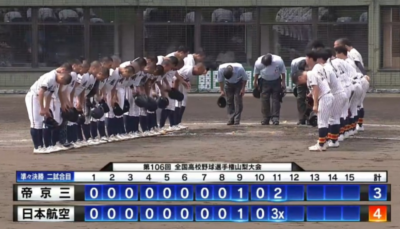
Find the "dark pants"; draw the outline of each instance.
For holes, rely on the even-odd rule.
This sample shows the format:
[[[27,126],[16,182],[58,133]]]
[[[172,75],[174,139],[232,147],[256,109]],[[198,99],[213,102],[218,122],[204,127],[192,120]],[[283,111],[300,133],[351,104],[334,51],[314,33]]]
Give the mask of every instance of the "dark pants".
[[[306,94],[307,96],[307,85],[301,85],[297,86],[297,94],[298,92],[297,99],[297,105],[299,121],[303,121],[307,119],[306,110],[307,112]]]
[[[243,110],[243,98],[240,94],[242,87],[243,82],[239,80],[239,82],[233,84],[229,83],[225,83],[225,89],[224,87],[227,103],[227,111],[229,122],[233,122],[237,124],[239,124],[241,119],[241,114]]]
[[[281,80],[282,79],[273,80],[271,81],[267,81],[263,79],[259,79],[259,86],[261,89],[261,99],[262,111],[263,119],[266,120],[272,119],[274,121],[279,121],[280,111],[281,106],[280,97],[280,92],[282,91]]]

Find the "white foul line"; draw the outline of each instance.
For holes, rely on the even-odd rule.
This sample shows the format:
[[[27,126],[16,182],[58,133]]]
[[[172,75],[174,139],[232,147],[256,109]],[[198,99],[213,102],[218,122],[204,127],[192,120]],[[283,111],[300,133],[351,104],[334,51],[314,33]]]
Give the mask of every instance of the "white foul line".
[[[215,126],[226,125],[226,122],[206,122],[202,123],[202,122],[197,122],[192,123],[188,123],[188,126],[201,126],[199,125],[206,126]],[[355,136],[351,138],[357,139],[361,139],[382,140],[400,140],[400,138],[389,138],[373,137],[369,137]],[[400,125],[396,125],[378,124],[364,124],[364,126],[368,127],[377,127],[396,128],[400,128]],[[30,142],[33,140],[29,139],[21,139],[13,140],[9,139],[11,140],[0,140],[0,143],[15,143]],[[250,122],[246,123],[242,123],[239,125],[244,126],[249,126],[260,125],[260,123],[258,122]],[[282,125],[297,125],[297,123],[295,122],[283,122],[279,124]],[[302,127],[310,127],[308,126],[299,126]]]

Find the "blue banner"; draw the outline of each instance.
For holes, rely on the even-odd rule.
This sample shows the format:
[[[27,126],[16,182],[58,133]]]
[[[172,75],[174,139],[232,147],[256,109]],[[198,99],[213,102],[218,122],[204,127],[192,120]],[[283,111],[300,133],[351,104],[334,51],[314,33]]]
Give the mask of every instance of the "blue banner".
[[[17,171],[16,174],[16,182],[19,183],[53,183],[51,182],[58,183],[69,183],[74,182],[74,172],[68,171]]]

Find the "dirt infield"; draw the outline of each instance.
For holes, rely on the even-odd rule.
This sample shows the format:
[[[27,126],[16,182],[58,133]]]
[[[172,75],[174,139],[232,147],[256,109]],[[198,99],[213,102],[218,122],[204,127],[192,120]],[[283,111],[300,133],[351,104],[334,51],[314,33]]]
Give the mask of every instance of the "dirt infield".
[[[366,131],[351,139],[346,140],[339,149],[318,153],[310,153],[306,148],[316,141],[316,129],[307,127],[298,127],[294,124],[296,117],[295,99],[289,96],[283,100],[281,126],[260,126],[261,115],[260,110],[260,102],[250,96],[245,97],[245,109],[241,126],[229,127],[225,125],[226,119],[225,110],[216,107],[217,95],[193,95],[189,97],[189,104],[183,122],[191,128],[186,132],[180,132],[179,134],[112,143],[47,155],[34,155],[28,129],[29,125],[26,112],[23,95],[8,95],[0,96],[1,111],[0,136],[1,157],[0,176],[2,183],[0,187],[0,224],[2,229],[17,229],[30,228],[53,229],[73,228],[142,229],[167,229],[178,228],[183,229],[224,228],[250,228],[254,229],[270,227],[287,229],[305,227],[309,229],[320,228],[356,228],[361,226],[365,229],[388,228],[399,228],[400,205],[398,196],[400,181],[397,177],[400,171],[399,159],[400,137],[400,95],[368,95],[365,103],[366,111]],[[388,170],[392,189],[392,222],[379,224],[367,223],[304,223],[249,223],[245,224],[223,223],[75,223],[12,223],[12,204],[34,204],[30,202],[12,203],[12,185],[15,181],[15,170],[98,170],[110,161],[127,162],[191,162],[198,161],[241,162],[295,162],[307,170]],[[367,204],[364,202],[352,204]],[[65,201],[65,205],[72,204]]]

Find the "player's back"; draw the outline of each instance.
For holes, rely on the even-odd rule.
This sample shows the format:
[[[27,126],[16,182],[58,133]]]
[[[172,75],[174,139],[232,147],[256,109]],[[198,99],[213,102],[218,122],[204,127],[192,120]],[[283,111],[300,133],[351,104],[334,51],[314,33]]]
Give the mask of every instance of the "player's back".
[[[347,63],[344,60],[337,58],[334,59],[329,62],[333,65],[335,72],[338,76],[341,83],[343,87],[347,87],[351,85],[352,81],[351,80],[350,73],[348,69],[349,67]]]
[[[195,62],[193,54],[188,54],[188,56],[184,58],[184,65],[194,66],[195,64]]]
[[[345,92],[344,91],[343,87],[338,78],[338,76],[335,72],[334,68],[328,63],[327,62],[324,66],[324,68],[328,81],[329,86],[333,95],[343,92]]]
[[[56,92],[58,88],[58,85],[56,81],[56,75],[57,75],[55,70],[53,70],[40,76],[38,80],[32,85],[30,89],[33,93],[38,94],[41,88],[46,87],[47,91],[46,89],[45,95]]]
[[[307,84],[310,90],[311,91],[312,91],[312,87],[313,85],[317,85],[319,88],[319,98],[320,98],[324,95],[330,93],[331,91],[328,81],[327,76],[322,65],[320,64],[316,64],[313,68],[312,70],[307,72]]]
[[[104,88],[104,89],[106,93],[110,93],[112,90],[116,85],[121,77],[119,72],[119,68],[116,68],[109,77],[105,83]]]

